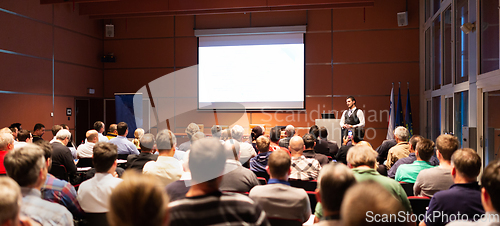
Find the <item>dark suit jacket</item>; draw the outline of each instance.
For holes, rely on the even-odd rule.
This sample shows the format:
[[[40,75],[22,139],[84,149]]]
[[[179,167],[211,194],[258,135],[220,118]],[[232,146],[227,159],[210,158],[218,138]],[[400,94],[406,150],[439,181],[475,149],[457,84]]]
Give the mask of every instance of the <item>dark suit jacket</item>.
[[[337,163],[338,162],[339,162],[343,163],[347,165],[347,161],[346,158],[348,150],[353,146],[351,143],[348,143],[348,144],[341,147],[336,156]]]
[[[387,158],[389,149],[396,145],[397,143],[396,141],[392,139],[393,140],[384,140],[383,142],[376,150],[379,154],[377,158],[377,161],[380,163],[378,164],[383,164],[383,163]]]
[[[323,166],[329,163],[329,160],[327,156],[323,154],[317,153],[313,150],[305,150],[304,149],[303,154],[306,158],[314,158],[319,161],[320,165]]]
[[[142,172],[142,170],[145,164],[150,161],[156,161],[158,157],[158,155],[156,155],[148,153],[142,153],[142,152],[138,155],[129,155],[127,158],[126,170],[127,169],[135,169]]]
[[[317,153],[322,154],[327,156],[330,155],[329,146],[327,141],[323,140],[316,140],[316,143],[314,147],[314,151]]]
[[[330,156],[334,158],[335,158],[336,154],[338,153],[339,149],[338,145],[336,141],[328,141]]]
[[[76,164],[74,162],[70,149],[62,144],[58,142],[53,142],[51,145],[53,149],[52,158],[52,165],[64,165],[69,176],[70,175],[71,176],[76,174],[77,170]]]

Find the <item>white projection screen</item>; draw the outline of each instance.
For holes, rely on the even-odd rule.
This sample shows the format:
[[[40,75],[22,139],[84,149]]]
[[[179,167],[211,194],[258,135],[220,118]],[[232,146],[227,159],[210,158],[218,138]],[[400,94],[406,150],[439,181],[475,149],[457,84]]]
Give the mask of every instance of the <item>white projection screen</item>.
[[[305,77],[304,66],[304,46],[303,33],[288,33],[286,34],[263,34],[241,35],[228,35],[199,37],[198,58],[198,110],[270,110],[293,109],[305,109],[304,101],[305,93],[304,81]]]

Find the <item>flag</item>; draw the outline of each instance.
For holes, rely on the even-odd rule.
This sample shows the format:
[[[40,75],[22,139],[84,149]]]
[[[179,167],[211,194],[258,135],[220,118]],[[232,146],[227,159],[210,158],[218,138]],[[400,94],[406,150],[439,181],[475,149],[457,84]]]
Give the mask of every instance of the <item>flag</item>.
[[[134,138],[134,131],[138,128],[143,128],[142,121],[143,123],[142,112],[142,94],[115,94],[116,122],[127,122],[128,126],[129,133],[127,135],[128,138]]]
[[[412,121],[412,115],[411,110],[410,97],[409,86],[408,89],[407,96],[406,107],[405,122],[405,126],[408,130],[409,132],[409,136],[411,137],[413,136]]]
[[[403,126],[405,125],[404,122],[402,106],[401,97],[401,90],[399,86],[398,100],[397,109],[395,113],[395,126]]]
[[[395,129],[394,123],[395,125],[394,120],[395,120],[394,113],[395,108],[394,105],[395,105],[394,98],[393,87],[391,90],[390,102],[389,119],[388,126],[388,130],[386,138],[387,140],[395,138],[394,137],[394,127]]]

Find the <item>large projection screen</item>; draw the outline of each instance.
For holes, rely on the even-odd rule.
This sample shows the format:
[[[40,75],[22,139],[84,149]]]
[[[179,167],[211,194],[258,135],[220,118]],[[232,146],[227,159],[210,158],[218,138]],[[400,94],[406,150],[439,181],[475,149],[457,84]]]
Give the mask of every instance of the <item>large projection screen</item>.
[[[198,110],[267,110],[292,109],[304,109],[304,77],[304,46],[303,33],[293,33],[289,34],[228,35],[199,37],[198,60]],[[235,106],[241,106],[236,109]]]

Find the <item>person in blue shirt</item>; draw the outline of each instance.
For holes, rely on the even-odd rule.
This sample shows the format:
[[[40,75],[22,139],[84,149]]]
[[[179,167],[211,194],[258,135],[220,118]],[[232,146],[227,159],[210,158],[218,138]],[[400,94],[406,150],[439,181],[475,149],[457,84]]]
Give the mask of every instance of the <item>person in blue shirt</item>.
[[[123,122],[119,122],[117,126],[117,137],[110,140],[109,142],[114,144],[117,145],[118,149],[118,154],[134,154],[138,155],[140,154],[136,146],[130,141],[126,137],[128,133],[128,127],[127,123]]]

